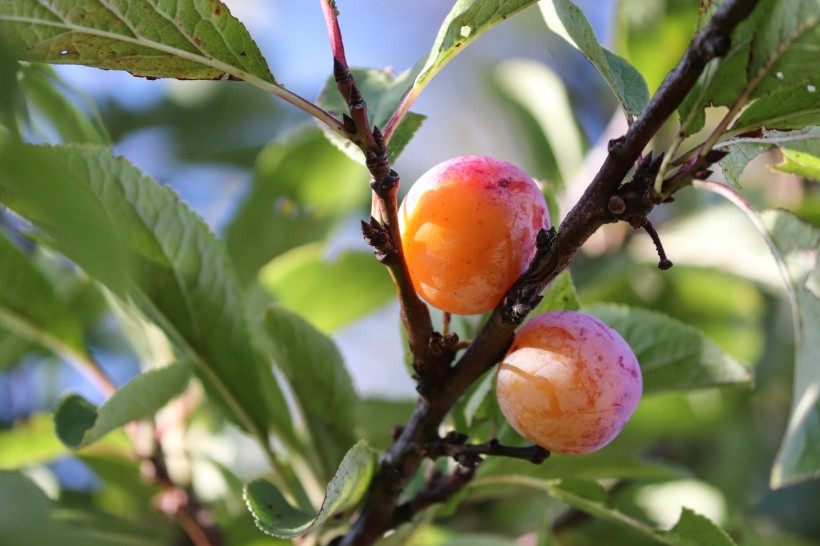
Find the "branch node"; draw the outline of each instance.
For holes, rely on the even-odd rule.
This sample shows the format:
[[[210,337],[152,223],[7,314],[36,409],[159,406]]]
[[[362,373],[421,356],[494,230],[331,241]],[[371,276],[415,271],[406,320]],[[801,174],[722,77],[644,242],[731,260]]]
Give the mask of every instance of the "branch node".
[[[367,158],[367,166],[373,176],[370,182],[371,187],[378,196],[384,199],[388,198],[392,192],[397,191],[400,181],[398,174],[390,168],[386,156],[374,158],[372,162],[370,157]]]
[[[731,41],[728,35],[721,33],[714,33],[704,37],[704,38],[700,51],[706,60],[710,60],[714,58],[723,57],[728,53],[731,46]]]
[[[374,248],[374,255],[382,264],[395,255],[396,249],[392,242],[389,233],[375,218],[371,217],[369,222],[361,220],[361,229],[365,242],[370,246]]]
[[[353,78],[346,63],[334,56],[333,63],[333,68],[334,78],[337,84],[349,81]]]
[[[626,140],[624,136],[622,136],[617,138],[613,139],[608,142],[608,153],[620,155],[623,151]]]

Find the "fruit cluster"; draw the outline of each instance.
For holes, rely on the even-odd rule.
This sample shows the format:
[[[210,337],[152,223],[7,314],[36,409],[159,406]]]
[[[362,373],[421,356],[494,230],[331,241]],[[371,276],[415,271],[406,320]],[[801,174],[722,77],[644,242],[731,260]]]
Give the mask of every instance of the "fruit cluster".
[[[539,187],[526,173],[509,163],[487,157],[465,156],[441,163],[424,174],[411,188],[400,208],[399,219],[403,251],[415,290],[426,302],[446,312],[458,314],[480,314],[494,309],[533,259],[537,232],[550,226],[548,208]],[[598,450],[615,438],[629,420],[642,394],[641,371],[633,351],[619,334],[593,316],[573,311],[554,311],[531,318],[517,331],[516,340],[499,366],[496,381],[496,395],[503,414],[513,428],[529,440],[555,453],[582,454]]]

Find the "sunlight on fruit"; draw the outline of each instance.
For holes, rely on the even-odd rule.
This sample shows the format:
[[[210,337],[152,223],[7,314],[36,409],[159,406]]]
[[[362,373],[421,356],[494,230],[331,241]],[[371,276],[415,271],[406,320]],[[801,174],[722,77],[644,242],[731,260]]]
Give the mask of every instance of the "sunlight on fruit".
[[[540,315],[530,320],[520,329],[510,350],[499,367],[496,382],[496,392],[501,410],[511,426],[526,438],[553,452],[568,454],[583,454],[598,450],[615,438],[630,418],[641,396],[642,386],[641,372],[634,354],[624,340],[613,330],[595,317],[574,311],[560,311]]]
[[[401,206],[399,218],[403,249],[414,286],[421,297],[437,308],[456,314],[477,314],[489,311],[497,305],[505,293],[527,267],[535,252],[535,241],[538,231],[549,227],[549,216],[545,200],[536,184],[526,173],[506,162],[486,157],[466,156],[441,163],[424,174],[412,187]]]

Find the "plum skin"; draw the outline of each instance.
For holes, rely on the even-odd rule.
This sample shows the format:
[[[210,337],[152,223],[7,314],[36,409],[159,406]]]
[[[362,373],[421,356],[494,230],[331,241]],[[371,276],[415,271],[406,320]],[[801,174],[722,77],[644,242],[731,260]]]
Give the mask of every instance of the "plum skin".
[[[500,302],[506,292],[526,269],[534,255],[536,236],[539,230],[549,228],[550,220],[546,202],[538,186],[524,171],[507,162],[484,156],[463,156],[440,163],[423,174],[410,190],[398,210],[403,252],[414,288],[423,299],[438,309],[455,314],[480,314],[491,310]]]
[[[599,450],[615,438],[627,423],[639,402],[642,392],[642,375],[637,359],[626,341],[615,331],[594,316],[574,311],[556,311],[539,315],[527,321],[517,332],[514,342],[499,367],[496,378],[496,395],[503,414],[512,427],[524,437],[552,452],[564,454],[585,454]]]

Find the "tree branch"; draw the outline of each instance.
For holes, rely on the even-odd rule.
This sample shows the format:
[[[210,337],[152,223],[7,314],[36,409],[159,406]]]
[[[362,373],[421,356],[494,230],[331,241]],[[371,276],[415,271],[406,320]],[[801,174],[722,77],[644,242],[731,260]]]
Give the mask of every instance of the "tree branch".
[[[374,247],[377,258],[387,266],[398,292],[403,325],[408,333],[409,343],[414,359],[413,366],[418,378],[419,390],[423,397],[431,395],[447,371],[455,353],[454,343],[451,336],[445,340],[442,336],[435,336],[429,311],[414,290],[400,242],[397,193],[400,182],[399,176],[392,168],[388,159],[385,141],[378,127],[370,127],[366,103],[347,64],[341,33],[338,23],[338,13],[333,0],[320,0],[325,18],[334,57],[334,75],[339,92],[346,102],[349,112],[343,120],[349,137],[365,154],[366,164],[371,176],[371,184],[383,224],[372,218],[369,223],[363,221],[362,229],[365,240]]]
[[[667,76],[642,114],[630,127],[623,137],[611,141],[608,156],[580,200],[567,216],[554,237],[542,236],[539,251],[527,271],[509,291],[449,374],[445,375],[435,397],[420,400],[409,422],[384,456],[369,489],[367,498],[359,518],[341,542],[342,546],[366,546],[372,544],[398,521],[397,500],[409,480],[418,469],[425,455],[425,447],[438,438],[438,427],[453,405],[469,386],[501,359],[512,341],[515,327],[523,320],[537,295],[564,269],[584,242],[601,226],[619,220],[609,209],[609,200],[614,195],[650,140],[691,90],[708,62],[725,54],[729,49],[731,31],[749,15],[757,4],[757,0],[727,0],[698,34],[678,64]],[[404,321],[413,319],[405,314]],[[410,330],[417,326],[409,323]],[[414,350],[417,359],[421,354]]]

